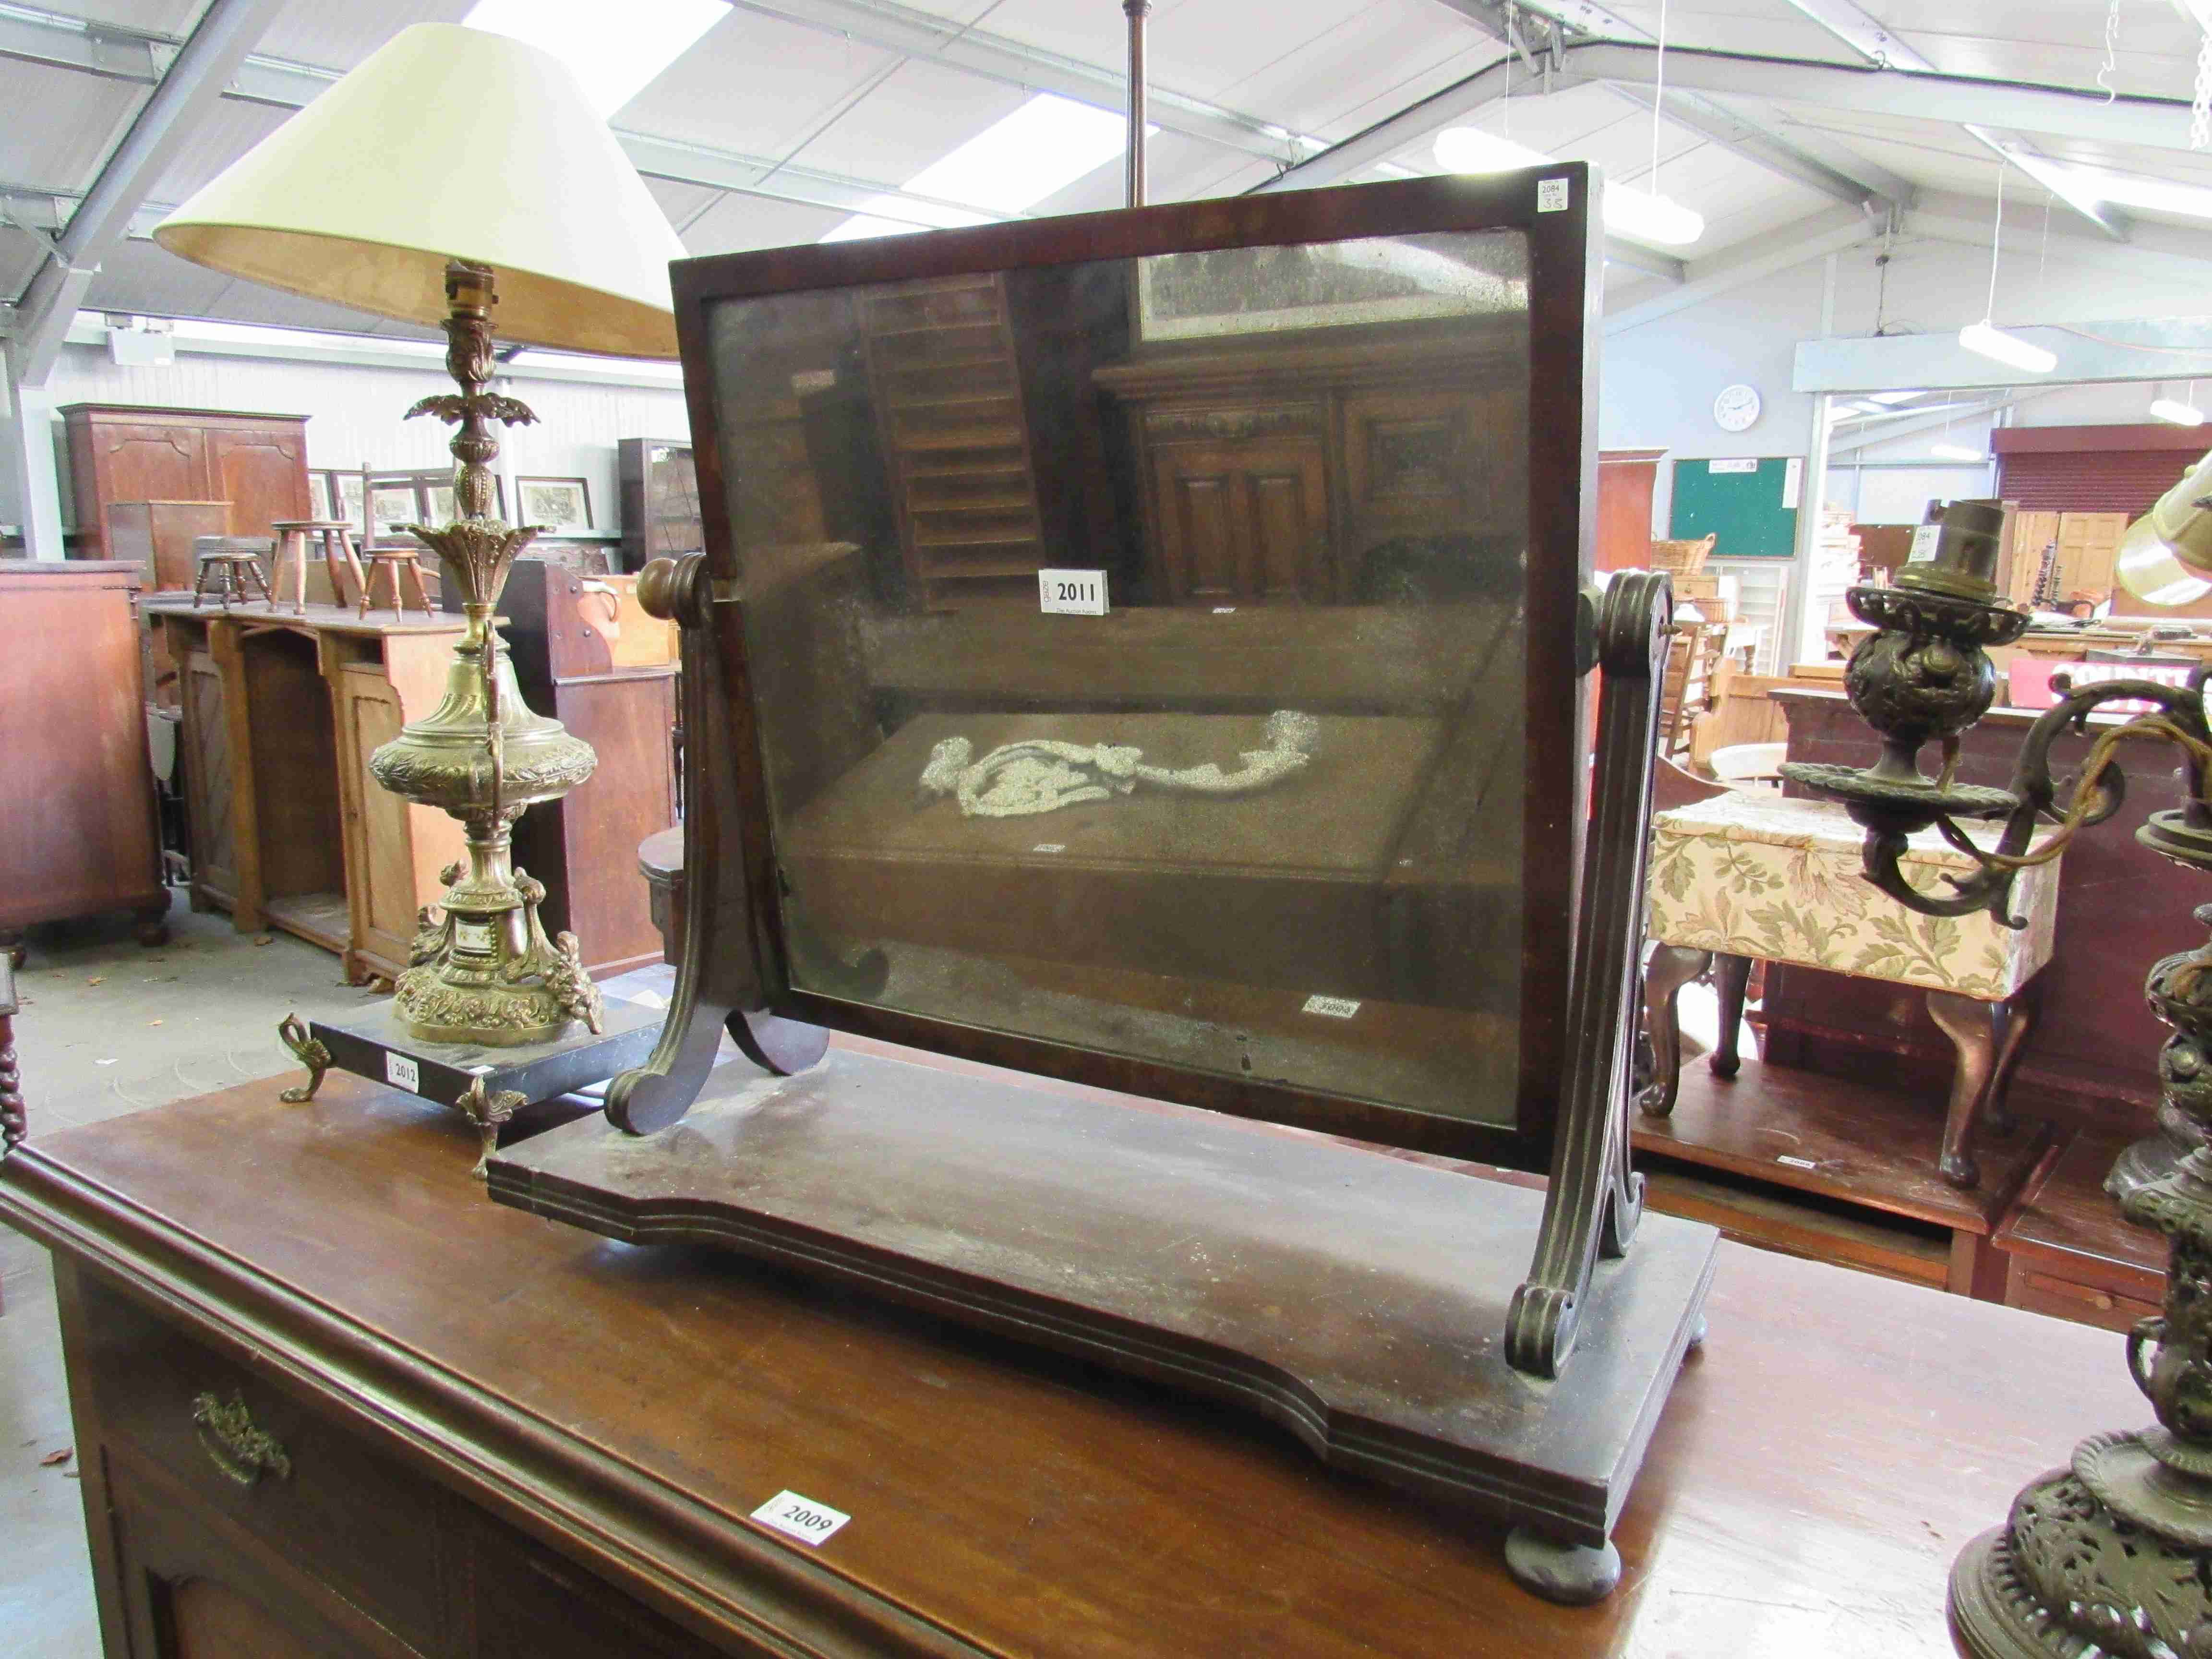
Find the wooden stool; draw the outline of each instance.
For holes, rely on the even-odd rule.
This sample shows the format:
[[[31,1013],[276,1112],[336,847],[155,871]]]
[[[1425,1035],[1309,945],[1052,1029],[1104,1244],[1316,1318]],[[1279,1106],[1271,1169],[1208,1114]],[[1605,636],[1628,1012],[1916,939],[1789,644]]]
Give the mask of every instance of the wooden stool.
[[[436,617],[430,604],[415,550],[386,547],[366,549],[369,568],[362,586],[358,614],[364,618],[370,611],[378,572],[389,572],[394,615],[404,617],[405,608],[402,586],[403,579],[411,582],[416,599],[428,618]]]
[[[306,570],[310,539],[320,538],[321,555],[331,580],[334,604],[342,605],[346,597],[341,571],[349,567],[357,592],[365,592],[366,583],[362,568],[355,551],[348,520],[272,521],[271,528],[277,532],[276,550],[271,565],[275,580],[283,581],[286,557],[294,560],[294,608],[296,615],[306,615]]]
[[[251,598],[240,579],[260,589],[262,599],[274,608],[273,594],[258,562],[260,556],[270,551],[270,544],[256,538],[232,537],[201,537],[194,539],[197,568],[191,607],[197,611],[208,591],[210,576],[217,580],[217,592],[227,611],[234,599],[242,605]]]

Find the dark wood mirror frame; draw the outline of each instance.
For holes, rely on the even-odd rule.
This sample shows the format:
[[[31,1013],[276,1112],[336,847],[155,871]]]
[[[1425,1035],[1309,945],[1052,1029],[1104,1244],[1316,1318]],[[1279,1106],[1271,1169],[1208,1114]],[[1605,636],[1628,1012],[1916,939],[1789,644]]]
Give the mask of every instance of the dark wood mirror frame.
[[[1524,1585],[1554,1600],[1596,1600],[1620,1577],[1611,1534],[1682,1355],[1698,1339],[1717,1237],[1710,1227],[1643,1213],[1641,1182],[1628,1168],[1627,1074],[1669,586],[1644,571],[1585,589],[1593,539],[1596,179],[1577,165],[1485,179],[1431,179],[1223,201],[684,262],[675,267],[678,321],[705,513],[706,552],[648,566],[640,599],[682,626],[687,780],[684,949],[674,1001],[653,1060],[610,1084],[605,1126],[579,1122],[518,1145],[488,1161],[493,1199],[635,1243],[702,1239],[1255,1409],[1332,1462],[1510,1520],[1507,1561]],[[1529,428],[1520,1079],[1511,1124],[1476,1122],[1346,1097],[1308,1093],[802,991],[789,982],[769,797],[769,760],[746,628],[709,343],[713,307],[730,299],[1224,247],[1500,228],[1524,233],[1529,261]],[[1190,1105],[1371,1141],[1550,1171],[1541,1194],[1309,1135],[1209,1130]],[[1112,1094],[1042,1090],[863,1051],[826,1054],[829,1027],[1174,1103],[1149,1111]],[[702,1091],[724,1030],[775,1079],[740,1073],[672,1133]],[[1586,720],[1591,670],[1599,670],[1595,769]]]
[[[686,673],[686,726],[702,775],[688,784],[687,889],[698,916],[663,1048],[646,1073],[619,1080],[609,1097],[616,1121],[645,1131],[674,1121],[700,1085],[722,1018],[749,1049],[803,1040],[790,1023],[870,1035],[945,1054],[1376,1142],[1539,1170],[1550,1165],[1567,1065],[1570,964],[1585,822],[1586,659],[1577,663],[1577,614],[1594,539],[1595,314],[1602,258],[1588,214],[1592,183],[1586,167],[1563,165],[1521,173],[1243,198],[696,259],[674,266],[679,332],[705,521],[704,559],[653,582],[675,615],[696,617],[715,642]],[[1525,746],[1519,1081],[1510,1127],[1223,1075],[823,995],[791,984],[738,607],[742,571],[728,511],[726,451],[708,333],[717,304],[780,294],[1240,246],[1501,228],[1522,233],[1528,258],[1528,555],[1523,708]],[[1539,211],[1540,180],[1565,181],[1566,207]],[[1600,946],[1610,960],[1629,945],[1617,939]]]

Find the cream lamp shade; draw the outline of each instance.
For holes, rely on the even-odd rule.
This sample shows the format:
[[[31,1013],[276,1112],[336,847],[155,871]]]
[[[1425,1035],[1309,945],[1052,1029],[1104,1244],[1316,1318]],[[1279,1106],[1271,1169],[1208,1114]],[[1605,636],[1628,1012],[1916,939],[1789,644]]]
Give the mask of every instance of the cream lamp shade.
[[[452,259],[492,267],[497,284],[496,333],[511,342],[603,355],[671,358],[677,355],[667,264],[685,252],[653,198],[566,65],[540,49],[505,36],[448,24],[421,23],[399,33],[193,196],[154,230],[155,242],[185,259],[270,287],[433,327],[448,317],[444,270]]]

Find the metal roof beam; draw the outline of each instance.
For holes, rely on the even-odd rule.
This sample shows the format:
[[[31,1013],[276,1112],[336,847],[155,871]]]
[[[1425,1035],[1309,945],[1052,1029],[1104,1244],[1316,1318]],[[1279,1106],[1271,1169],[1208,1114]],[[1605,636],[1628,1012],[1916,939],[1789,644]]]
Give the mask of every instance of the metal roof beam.
[[[1839,155],[1840,167],[1741,112],[1708,97],[1668,88],[1663,94],[1665,119],[1698,133],[1727,150],[1768,171],[1871,215],[1881,216],[1911,204],[1915,187],[1897,174],[1855,155]],[[1653,91],[1648,87],[1607,82],[1613,93],[1648,111],[1652,106]]]
[[[1607,315],[1602,325],[1604,335],[1611,337],[1717,298],[1812,260],[1874,240],[1884,233],[1882,225],[1845,206],[1826,210],[1750,240],[1735,251],[1690,264],[1682,286]]]
[[[201,18],[56,239],[58,246],[18,299],[16,322],[8,345],[8,371],[14,386],[45,385],[70,324],[106,252],[124,236],[151,185],[173,159],[186,134],[221,95],[226,83],[280,8],[283,0],[210,0]]]
[[[1924,73],[1937,72],[1939,67],[1850,0],[1789,0],[1791,4],[1877,68]],[[2114,240],[2126,240],[2126,222],[2122,216],[2080,190],[2069,187],[2062,169],[2055,168],[2030,140],[2016,131],[1995,129],[1984,124],[1966,124],[1965,131],[2005,161],[2019,166]]]
[[[886,0],[730,0],[736,9],[913,58],[927,58],[1010,86],[1060,95],[1116,112],[1127,108],[1127,78],[1119,64],[1106,68],[981,30],[965,27],[947,18]],[[1148,88],[1148,119],[1165,130],[1282,164],[1295,156],[1295,136],[1287,128],[1154,84]]]
[[[2055,353],[2058,364],[2050,374],[2027,374],[1966,349],[1953,333],[1818,338],[1801,341],[1796,348],[1792,389],[1805,392],[1868,392],[1903,386],[1942,390],[1966,388],[2045,388],[2080,381],[2132,382],[2212,379],[2212,321],[2201,318],[2137,318],[2058,325],[2009,325],[2008,330]]]
[[[43,66],[63,69],[149,86],[157,82],[178,44],[173,38],[13,3],[0,3],[0,57]]]
[[[1723,102],[1671,86],[1663,91],[1663,117],[1763,168],[1840,201],[1880,214],[1910,204],[1913,188],[1907,180],[1833,143],[1814,148]],[[1649,31],[1594,4],[1544,0],[1509,7],[1505,0],[1439,0],[1498,39],[1504,40],[1517,19],[1524,31],[1532,12],[1547,25],[1548,44],[1557,49],[1576,37],[1650,42]],[[1613,90],[1649,111],[1653,106],[1653,90],[1646,86],[1609,83]]]

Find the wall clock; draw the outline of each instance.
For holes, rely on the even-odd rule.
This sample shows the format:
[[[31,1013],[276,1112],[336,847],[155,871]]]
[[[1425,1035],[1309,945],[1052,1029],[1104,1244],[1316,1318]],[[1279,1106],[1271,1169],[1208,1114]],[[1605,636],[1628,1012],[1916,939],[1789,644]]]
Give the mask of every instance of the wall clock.
[[[1725,387],[1716,397],[1713,406],[1713,416],[1718,425],[1729,432],[1741,432],[1752,426],[1759,417],[1762,400],[1756,388],[1747,384],[1738,383]]]

